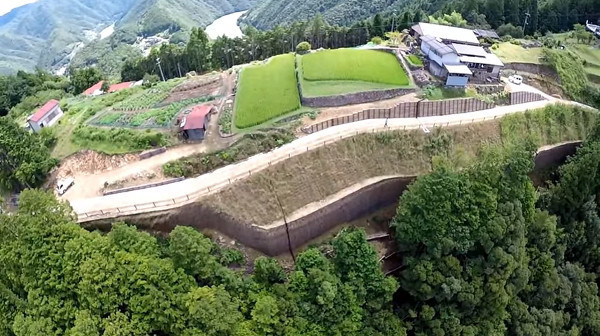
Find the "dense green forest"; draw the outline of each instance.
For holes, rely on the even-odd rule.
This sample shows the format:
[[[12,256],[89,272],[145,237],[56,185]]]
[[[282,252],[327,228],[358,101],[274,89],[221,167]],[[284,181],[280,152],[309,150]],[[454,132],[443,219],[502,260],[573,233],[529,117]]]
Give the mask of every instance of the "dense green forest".
[[[600,263],[599,243],[600,131],[598,124],[575,156],[558,170],[556,181],[536,191],[528,175],[533,167],[534,146],[525,138],[518,143],[483,149],[479,162],[459,171],[441,157],[432,173],[418,178],[401,197],[396,216],[390,224],[404,263],[396,277],[383,275],[376,252],[362,230],[346,229],[330,241],[299,253],[292,269],[283,269],[274,258],[256,258],[250,274],[242,272],[243,257],[238,251],[221,247],[192,228],[178,227],[166,238],[157,238],[118,222],[108,234],[85,231],[75,223],[68,207],[41,191],[24,191],[17,214],[0,216],[0,335],[408,335],[596,335],[600,333],[600,299],[597,282]]]
[[[395,0],[362,1],[350,0],[334,0],[325,2],[314,0],[267,0],[257,4],[247,15],[246,21],[250,24],[261,29],[271,28],[277,25],[288,24],[300,20],[309,20],[319,14],[332,24],[349,25],[357,21],[366,19],[378,13],[383,13],[385,17],[395,15],[397,21],[404,17],[407,12],[411,17],[418,16],[449,14],[454,11],[461,13],[471,25],[496,28],[505,23],[510,23],[517,26],[523,26],[526,14],[530,14],[526,28],[526,33],[533,34],[536,30],[543,33],[547,31],[556,32],[568,30],[577,22],[582,23],[588,20],[595,22],[600,18],[600,0],[550,0],[546,1],[530,0],[468,0],[464,1],[450,0],[425,0],[417,1]],[[421,21],[414,18],[413,22]]]

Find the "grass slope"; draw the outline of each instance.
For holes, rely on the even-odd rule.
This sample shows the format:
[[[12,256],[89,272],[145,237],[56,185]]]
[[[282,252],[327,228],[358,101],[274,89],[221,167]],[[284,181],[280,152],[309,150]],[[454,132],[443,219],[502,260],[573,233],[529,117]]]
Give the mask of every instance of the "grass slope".
[[[503,42],[498,45],[498,48],[492,50],[492,52],[498,56],[503,62],[508,63],[518,62],[519,63],[526,63],[541,64],[542,48],[532,48],[526,49],[519,45],[516,45],[509,42]]]
[[[307,80],[313,81],[324,80],[352,80],[388,84],[401,86],[409,84],[408,76],[394,55],[384,52],[372,50],[340,49],[333,50],[321,51],[302,56],[303,77]]]
[[[274,56],[264,64],[248,66],[242,70],[239,81],[235,107],[234,123],[237,128],[246,128],[263,123],[271,119],[300,108],[300,101],[295,74],[294,58],[293,54]]]
[[[363,134],[334,143],[292,158],[236,183],[219,193],[199,200],[206,205],[247,222],[259,225],[267,225],[281,217],[282,211],[273,199],[272,184],[286,214],[290,214],[309,203],[315,202],[366,179],[379,176],[398,175],[413,176],[429,172],[436,157],[444,157],[457,167],[463,167],[475,160],[482,150],[491,145],[512,145],[530,139],[538,146],[548,145],[570,140],[584,139],[593,125],[596,114],[592,112],[565,106],[552,106],[545,109],[516,114],[489,122],[472,124],[468,126],[436,129],[428,135],[420,131],[398,131],[374,134]]]
[[[590,80],[596,83],[600,83],[600,48],[582,44],[576,44],[569,46],[569,49],[581,58],[584,62],[584,69],[588,76]]]
[[[420,57],[419,57],[415,55],[409,55],[408,54],[407,59],[412,65],[419,66],[423,66],[423,62]]]

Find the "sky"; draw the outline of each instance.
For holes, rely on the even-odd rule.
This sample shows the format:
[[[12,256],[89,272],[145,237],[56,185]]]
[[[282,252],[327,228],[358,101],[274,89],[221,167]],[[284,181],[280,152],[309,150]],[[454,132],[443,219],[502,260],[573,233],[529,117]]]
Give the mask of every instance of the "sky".
[[[11,10],[26,4],[31,3],[38,1],[39,0],[0,0],[0,16],[1,16],[7,13]]]

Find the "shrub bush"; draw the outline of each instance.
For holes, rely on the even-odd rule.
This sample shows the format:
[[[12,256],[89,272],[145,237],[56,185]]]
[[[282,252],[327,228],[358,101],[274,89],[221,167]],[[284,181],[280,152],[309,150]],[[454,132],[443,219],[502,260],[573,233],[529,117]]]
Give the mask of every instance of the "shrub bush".
[[[509,23],[508,24],[504,24],[498,27],[497,32],[499,36],[505,36],[509,35],[513,37],[514,38],[523,38],[524,36],[523,28],[521,27],[516,27]]]
[[[311,46],[309,42],[303,41],[304,42],[300,42],[296,47],[296,52],[300,54],[302,54],[306,53],[311,50]]]
[[[373,44],[380,45],[383,43],[383,39],[381,37],[377,36],[376,36],[372,38],[371,41]]]
[[[73,142],[86,146],[92,143],[100,144],[105,143],[121,148],[126,148],[132,151],[148,149],[154,147],[167,145],[168,143],[163,133],[149,130],[143,131],[136,131],[128,129],[116,128],[107,129],[88,126],[78,126],[73,133]]]

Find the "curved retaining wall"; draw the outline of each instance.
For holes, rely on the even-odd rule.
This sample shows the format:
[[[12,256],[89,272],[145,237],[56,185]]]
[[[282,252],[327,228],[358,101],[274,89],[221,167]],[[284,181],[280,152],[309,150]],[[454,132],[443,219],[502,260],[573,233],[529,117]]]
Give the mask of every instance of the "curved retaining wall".
[[[280,225],[267,228],[243,222],[223,213],[197,202],[173,210],[123,217],[118,219],[137,226],[141,229],[162,232],[169,232],[177,226],[182,225],[189,226],[199,229],[215,230],[235,239],[245,245],[272,256],[280,255],[288,251],[287,235],[285,225]],[[316,211],[294,220],[288,223],[291,244],[294,249],[301,247],[310,241],[326,233],[341,224],[355,220],[386,206],[396,204],[399,198],[415,177],[396,177],[385,179],[362,188],[350,194],[332,202]],[[564,162],[568,156],[574,154],[581,142],[569,142],[546,148],[539,151],[535,159],[535,170],[542,170]],[[85,223],[84,227],[91,229],[98,229],[108,231],[115,219]]]
[[[189,226],[199,229],[208,229],[218,231],[236,240],[245,245],[272,256],[283,254],[289,250],[287,240],[286,227],[282,225],[271,228],[266,228],[242,222],[226,214],[205,206],[199,202],[169,211],[124,217],[118,220],[137,225],[140,229],[162,232],[169,232],[177,226],[182,225]],[[382,207],[397,203],[399,197],[409,184],[413,181],[414,177],[399,177],[384,180],[365,187],[299,219],[289,222],[290,239],[293,248],[297,248],[318,237],[340,224],[354,220],[373,212]],[[94,229],[109,230],[114,220],[102,220],[85,224],[86,229]]]

